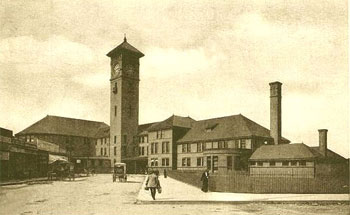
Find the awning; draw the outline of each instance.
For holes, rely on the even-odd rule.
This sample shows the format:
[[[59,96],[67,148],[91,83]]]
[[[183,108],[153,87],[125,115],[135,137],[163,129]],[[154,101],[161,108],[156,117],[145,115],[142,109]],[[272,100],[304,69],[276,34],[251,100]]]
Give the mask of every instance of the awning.
[[[68,162],[68,158],[64,156],[54,155],[49,154],[49,164],[54,163],[52,162],[59,161]]]

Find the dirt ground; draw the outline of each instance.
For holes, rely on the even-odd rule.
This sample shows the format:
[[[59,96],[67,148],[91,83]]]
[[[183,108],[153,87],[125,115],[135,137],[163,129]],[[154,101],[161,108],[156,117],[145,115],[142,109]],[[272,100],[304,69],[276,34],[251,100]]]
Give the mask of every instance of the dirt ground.
[[[311,204],[266,204],[262,203],[242,204],[135,204],[137,195],[144,177],[142,176],[129,176],[127,183],[113,183],[111,175],[97,175],[79,179],[73,182],[66,181],[44,182],[28,185],[26,184],[0,187],[0,214],[8,215],[17,214],[23,215],[40,214],[69,215],[67,214],[107,215],[140,214],[144,215],[149,214],[155,215],[162,214],[182,214],[184,215],[197,214],[203,215],[208,214],[240,214],[244,215],[249,214],[289,214],[287,215],[326,214],[338,215],[350,214],[350,208],[348,204],[329,204],[325,205]]]

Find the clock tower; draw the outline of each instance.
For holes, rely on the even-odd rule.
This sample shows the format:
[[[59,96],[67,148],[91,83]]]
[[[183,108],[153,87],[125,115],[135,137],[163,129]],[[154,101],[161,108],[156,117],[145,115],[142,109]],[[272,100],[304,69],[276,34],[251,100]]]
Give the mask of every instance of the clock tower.
[[[139,103],[139,59],[145,55],[129,44],[124,36],[124,41],[118,46],[108,53],[107,56],[110,57],[111,74],[110,83],[110,154],[111,162],[123,162],[124,159],[136,156],[137,150],[137,138]]]

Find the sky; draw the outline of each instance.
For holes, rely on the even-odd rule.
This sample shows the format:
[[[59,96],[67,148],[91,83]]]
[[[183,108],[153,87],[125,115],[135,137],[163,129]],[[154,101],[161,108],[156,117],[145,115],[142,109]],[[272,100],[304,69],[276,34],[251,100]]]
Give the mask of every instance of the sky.
[[[328,148],[349,158],[349,101],[347,0],[312,0],[202,1],[168,1],[163,0],[145,1],[130,0],[124,1],[81,0],[75,1],[31,1],[1,0],[0,8],[0,127],[8,128],[17,133],[48,115],[52,115],[99,121],[109,123],[109,91],[110,63],[106,54],[122,42],[125,33],[129,43],[146,55],[140,61],[140,95],[139,124],[164,120],[172,115],[189,116],[197,120],[241,114],[269,129],[269,82],[282,81],[282,135],[295,143],[304,143],[310,146],[318,146],[318,129],[328,129]]]

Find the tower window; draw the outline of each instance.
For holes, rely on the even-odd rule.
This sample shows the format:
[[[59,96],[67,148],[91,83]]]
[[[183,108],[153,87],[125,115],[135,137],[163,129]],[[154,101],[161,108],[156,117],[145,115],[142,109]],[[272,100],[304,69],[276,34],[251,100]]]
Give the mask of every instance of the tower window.
[[[117,116],[117,106],[114,106],[114,115]]]
[[[113,92],[115,94],[117,94],[118,91],[117,82],[114,83]]]
[[[114,136],[114,144],[116,144],[116,136]]]

